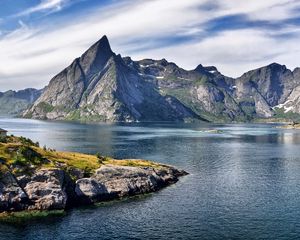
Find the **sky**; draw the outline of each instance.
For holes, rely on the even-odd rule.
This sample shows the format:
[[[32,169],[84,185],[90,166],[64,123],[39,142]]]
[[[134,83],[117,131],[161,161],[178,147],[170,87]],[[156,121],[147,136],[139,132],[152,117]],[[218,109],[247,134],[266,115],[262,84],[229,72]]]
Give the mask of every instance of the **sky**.
[[[186,69],[194,69],[198,64],[215,66],[226,76],[237,77],[247,71],[275,62],[285,65],[292,70],[300,65],[300,0],[294,0],[146,0],[0,0],[0,91],[5,91],[11,89],[17,90],[30,87],[41,88],[48,84],[51,79],[104,35],[108,37],[114,52],[123,56],[130,56],[135,60],[146,58],[160,59],[165,58]]]

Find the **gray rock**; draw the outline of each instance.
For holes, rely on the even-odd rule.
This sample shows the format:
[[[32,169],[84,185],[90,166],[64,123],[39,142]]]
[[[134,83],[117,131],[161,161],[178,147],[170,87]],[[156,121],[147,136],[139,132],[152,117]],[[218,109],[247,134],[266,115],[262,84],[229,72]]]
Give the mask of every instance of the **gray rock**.
[[[56,169],[52,169],[48,170],[40,170],[33,175],[30,182],[27,183],[24,189],[28,195],[29,199],[33,204],[28,209],[46,210],[59,209],[65,209],[67,200],[67,195],[64,188],[64,176],[65,174],[63,170]]]
[[[159,169],[138,167],[129,167],[123,166],[105,165],[100,168],[89,178],[81,178],[76,181],[71,179],[65,171],[60,169],[43,169],[37,170],[31,175],[22,175],[17,177],[7,172],[0,177],[0,211],[39,210],[46,210],[63,209],[81,204],[88,204],[96,202],[124,197],[139,194],[147,193],[156,191],[168,185],[176,182],[179,176],[185,175],[187,173],[179,171],[172,167],[166,166]]]
[[[106,165],[95,171],[97,172],[90,178],[81,179],[76,182],[76,193],[78,197],[90,199],[92,202],[96,200],[103,200],[116,198],[152,192],[156,191],[165,186],[177,181],[179,176],[185,174],[174,169],[175,168],[168,167],[158,170],[151,168],[134,167],[122,166]]]
[[[20,210],[24,210],[26,206],[26,202],[28,199],[27,195],[18,184],[13,176],[8,172],[6,172],[1,176],[0,181],[0,211],[11,210],[15,210],[13,211]]]
[[[76,183],[75,192],[78,197],[82,199],[87,199],[91,201],[92,202],[96,201],[100,199],[100,200],[105,198],[107,194],[107,190],[104,185],[103,185],[94,179],[92,178],[84,178],[76,181]]]

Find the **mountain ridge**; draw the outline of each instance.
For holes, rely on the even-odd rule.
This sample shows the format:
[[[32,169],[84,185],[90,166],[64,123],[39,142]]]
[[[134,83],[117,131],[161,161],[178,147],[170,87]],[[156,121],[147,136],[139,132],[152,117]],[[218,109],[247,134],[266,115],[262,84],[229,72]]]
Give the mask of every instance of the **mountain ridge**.
[[[268,118],[276,116],[284,106],[279,105],[288,101],[292,103],[291,94],[298,95],[299,88],[296,92],[297,87],[300,86],[300,69],[296,68],[292,71],[277,63],[273,63],[263,67],[249,71],[238,78],[232,78],[225,76],[214,66],[204,66],[200,64],[193,70],[186,70],[165,59],[158,60],[146,59],[135,61],[128,57],[122,57],[112,51],[107,37],[104,36],[94,44],[70,65],[54,77],[39,98],[25,112],[23,116],[31,118],[61,120],[106,121],[189,121],[194,119],[204,121],[250,121],[257,118]],[[300,113],[295,107],[295,114]]]
[[[43,89],[40,90],[32,88],[28,88],[26,89],[17,91],[9,90],[4,92],[0,92],[0,115],[11,115],[15,116],[19,115],[31,105],[42,93]]]

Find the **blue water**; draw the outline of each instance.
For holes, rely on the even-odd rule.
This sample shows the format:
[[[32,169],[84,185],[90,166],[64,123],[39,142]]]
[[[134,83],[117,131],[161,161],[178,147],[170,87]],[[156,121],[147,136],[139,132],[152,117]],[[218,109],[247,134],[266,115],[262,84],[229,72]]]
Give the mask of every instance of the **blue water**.
[[[300,131],[277,129],[274,125],[258,124],[234,124],[230,125],[145,123],[133,124],[103,124],[87,125],[83,124],[14,119],[0,119],[0,128],[5,128],[12,134],[25,136],[57,150],[76,151],[93,154],[97,152],[118,158],[142,158],[174,165],[187,171],[191,174],[181,179],[178,183],[151,195],[103,204],[97,207],[87,207],[68,211],[65,216],[52,218],[15,225],[0,225],[0,239],[52,239],[198,239],[300,239]],[[217,129],[222,133],[211,133],[206,130]]]

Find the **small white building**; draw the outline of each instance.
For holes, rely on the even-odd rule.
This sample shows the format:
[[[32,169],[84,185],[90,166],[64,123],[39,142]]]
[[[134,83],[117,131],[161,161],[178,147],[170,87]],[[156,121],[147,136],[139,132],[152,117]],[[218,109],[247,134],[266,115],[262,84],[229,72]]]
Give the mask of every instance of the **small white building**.
[[[6,137],[7,135],[7,131],[3,129],[0,128],[0,137]]]

